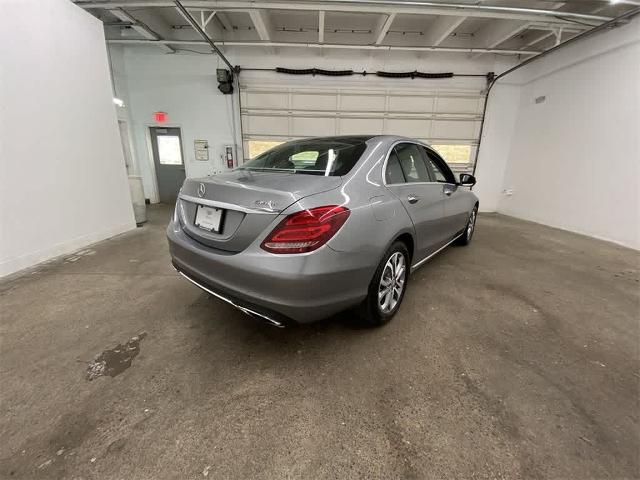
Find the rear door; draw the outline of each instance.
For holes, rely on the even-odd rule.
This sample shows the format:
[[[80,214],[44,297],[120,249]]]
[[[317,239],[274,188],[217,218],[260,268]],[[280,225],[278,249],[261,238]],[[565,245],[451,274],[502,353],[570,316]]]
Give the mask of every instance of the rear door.
[[[185,179],[185,169],[181,139],[181,133],[180,128],[150,127],[150,133],[156,174],[160,200],[161,203],[174,204],[176,200],[178,193]]]
[[[427,167],[432,178],[440,185],[445,198],[444,205],[444,215],[443,226],[448,233],[449,239],[466,227],[469,214],[468,198],[464,194],[464,189],[457,184],[455,177],[442,158],[432,150],[425,148],[424,150],[427,161]]]
[[[431,181],[420,146],[413,143],[398,143],[390,152],[385,172],[385,184],[399,199],[413,222],[416,233],[416,251],[415,260],[418,261],[437,250],[443,244],[447,231],[443,228],[444,206],[444,194],[441,185]]]

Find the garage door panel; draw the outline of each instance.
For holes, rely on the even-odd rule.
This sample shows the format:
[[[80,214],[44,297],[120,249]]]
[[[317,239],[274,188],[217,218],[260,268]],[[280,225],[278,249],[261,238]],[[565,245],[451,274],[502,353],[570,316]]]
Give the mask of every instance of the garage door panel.
[[[337,95],[301,94],[292,94],[292,108],[298,110],[335,110],[337,106]]]
[[[478,98],[468,98],[462,97],[458,98],[454,97],[437,98],[437,112],[456,113],[478,113],[479,109],[479,103]]]
[[[384,134],[397,135],[420,138],[426,138],[429,134],[431,126],[431,120],[393,119],[388,119],[386,125]]]
[[[335,124],[336,120],[333,118],[319,117],[313,118],[297,117],[292,123],[292,135],[297,136],[322,136],[335,135]]]
[[[371,119],[349,118],[340,119],[340,133],[341,135],[374,134],[383,131],[383,119]]]
[[[243,99],[243,107],[248,108],[258,108],[265,109],[272,108],[274,109],[287,108],[288,96],[286,92],[280,93],[252,92],[247,92],[245,97]]]
[[[346,84],[331,86],[324,84],[314,85],[311,79],[307,82],[301,80],[297,87],[290,84],[241,86],[243,140],[283,141],[291,139],[326,135],[385,134],[406,136],[441,145],[448,153],[454,163],[459,162],[472,169],[472,154],[469,163],[460,160],[457,151],[448,147],[457,144],[472,146],[477,143],[484,97],[479,90],[451,88],[445,90],[412,88],[394,89],[387,83],[361,87]]]
[[[288,135],[288,118],[284,116],[283,117],[273,116],[247,116],[248,122],[243,128],[245,134],[267,135],[271,134],[276,135]]]
[[[379,111],[381,112],[385,110],[385,97],[376,95],[351,95],[342,93],[340,99],[340,111],[352,111],[356,112],[369,111]]]
[[[433,97],[415,96],[389,96],[389,110],[392,111],[405,112],[428,113],[434,112],[434,101]]]
[[[477,137],[476,126],[477,122],[467,121],[451,121],[435,120],[433,124],[432,137],[437,138],[464,139],[471,139]]]

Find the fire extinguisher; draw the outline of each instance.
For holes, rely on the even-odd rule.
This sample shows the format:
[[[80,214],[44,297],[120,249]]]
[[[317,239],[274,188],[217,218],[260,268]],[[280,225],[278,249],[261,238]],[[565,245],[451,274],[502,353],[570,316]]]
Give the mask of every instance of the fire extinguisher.
[[[233,169],[234,167],[234,163],[233,146],[225,146],[225,157],[228,169]]]

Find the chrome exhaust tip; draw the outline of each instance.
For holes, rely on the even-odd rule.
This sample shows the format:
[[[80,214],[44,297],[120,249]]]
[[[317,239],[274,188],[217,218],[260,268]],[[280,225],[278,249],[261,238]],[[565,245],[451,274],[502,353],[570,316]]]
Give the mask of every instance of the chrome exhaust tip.
[[[280,328],[284,328],[285,324],[264,314],[238,304],[232,300],[218,293],[203,285],[181,271],[174,265],[173,265],[177,272],[186,279],[193,284],[204,291],[227,303],[246,314],[250,316],[266,322],[268,324]]]

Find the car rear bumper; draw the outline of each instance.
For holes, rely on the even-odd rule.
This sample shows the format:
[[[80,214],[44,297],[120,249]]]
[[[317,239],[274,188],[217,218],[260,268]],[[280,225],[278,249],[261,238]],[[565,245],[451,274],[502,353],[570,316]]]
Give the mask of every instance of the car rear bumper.
[[[325,318],[360,303],[366,296],[369,283],[375,269],[362,255],[338,252],[326,246],[308,254],[288,255],[274,255],[260,249],[258,240],[240,253],[232,254],[207,247],[188,236],[177,222],[172,221],[167,228],[167,234],[173,266],[182,274],[199,287],[248,314],[261,318],[277,326],[283,326],[290,322],[307,323]]]

